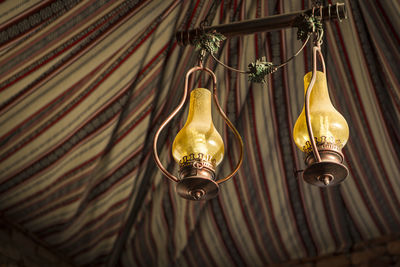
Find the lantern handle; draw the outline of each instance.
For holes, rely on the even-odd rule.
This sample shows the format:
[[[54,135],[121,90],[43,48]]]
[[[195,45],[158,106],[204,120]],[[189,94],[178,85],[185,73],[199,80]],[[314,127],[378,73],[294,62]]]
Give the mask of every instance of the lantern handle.
[[[239,133],[235,127],[231,122],[221,107],[218,100],[217,94],[216,77],[214,73],[210,70],[207,69],[213,78],[213,98],[218,110],[220,114],[223,118],[225,122],[234,134],[239,145],[239,151],[240,149],[239,159],[235,168],[229,175],[223,178],[216,181],[216,183],[220,184],[226,181],[236,174],[236,173],[241,166],[243,161],[243,153],[244,147],[242,139]]]
[[[319,42],[313,46],[313,64],[312,77],[310,82],[306,91],[305,102],[305,113],[307,129],[312,148],[313,153],[315,158],[317,162],[321,162],[321,158],[317,147],[312,128],[311,123],[310,113],[309,106],[311,92],[314,86],[316,78],[317,72],[317,52],[322,63],[323,73],[326,74],[325,64],[323,56],[321,52],[320,42]]]
[[[153,142],[153,155],[155,162],[157,166],[162,172],[166,177],[175,182],[179,182],[179,179],[168,171],[162,164],[159,158],[157,150],[157,144],[159,136],[161,132],[165,127],[176,115],[182,108],[186,101],[189,90],[189,78],[191,74],[197,71],[205,71],[211,75],[213,79],[214,91],[216,90],[216,79],[215,75],[211,70],[207,68],[202,65],[201,61],[199,61],[199,65],[192,68],[186,73],[185,82],[184,93],[181,100],[179,104],[168,117],[164,121],[156,132]]]

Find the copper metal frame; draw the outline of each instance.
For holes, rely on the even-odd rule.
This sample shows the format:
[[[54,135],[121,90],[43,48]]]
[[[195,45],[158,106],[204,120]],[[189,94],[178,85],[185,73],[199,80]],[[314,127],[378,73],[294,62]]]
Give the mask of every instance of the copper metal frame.
[[[306,91],[305,100],[305,113],[307,129],[311,143],[312,151],[306,155],[305,162],[307,166],[303,173],[303,180],[311,184],[322,187],[337,184],[344,180],[348,174],[348,170],[346,166],[342,164],[343,162],[343,154],[341,153],[340,148],[333,144],[328,143],[324,143],[317,145],[311,125],[310,110],[310,96],[316,79],[317,71],[317,53],[320,59],[324,73],[326,73],[324,58],[321,52],[320,42],[318,40],[313,48],[313,52],[312,56],[313,60],[313,67],[311,80]]]
[[[219,104],[216,92],[216,78],[214,73],[209,69],[202,66],[200,61],[200,65],[189,70],[186,75],[184,94],[180,103],[162,124],[155,134],[153,146],[153,154],[157,165],[166,177],[173,181],[178,183],[177,190],[180,195],[186,198],[196,200],[209,198],[217,194],[219,184],[231,178],[241,166],[243,159],[243,142],[239,134],[236,129],[226,116]],[[213,182],[215,173],[213,169],[205,170],[193,166],[198,175],[195,177],[186,177],[185,175],[193,171],[190,169],[179,173],[185,173],[184,179],[179,179],[167,171],[163,166],[159,159],[157,152],[157,142],[160,133],[163,129],[182,108],[186,100],[188,92],[188,80],[190,75],[194,72],[199,70],[209,73],[213,79],[213,91],[214,101],[217,106],[219,112],[235,135],[240,147],[240,154],[238,163],[232,173],[222,179]],[[312,78],[306,92],[305,103],[305,112],[308,132],[312,147],[312,152],[307,155],[305,163],[307,167],[303,174],[303,178],[305,181],[318,186],[325,186],[337,183],[344,179],[348,173],[347,168],[342,164],[343,160],[343,156],[340,151],[318,146],[315,141],[311,125],[309,109],[309,101],[311,92],[316,80],[317,52],[323,66],[323,71],[325,74],[325,66],[320,46],[321,37],[313,48],[313,73]],[[228,24],[199,28],[188,31],[183,31],[177,32],[176,36],[178,43],[185,45],[190,44],[202,34],[206,32],[218,31],[228,37],[244,35],[260,32],[272,31],[294,26],[296,19],[302,15],[314,15],[315,7],[309,10],[280,15],[272,16],[266,18],[244,21]],[[340,21],[347,17],[345,3],[337,3],[334,9],[329,3],[328,7],[319,7],[320,16],[321,20],[337,19]],[[210,185],[209,192],[202,190]],[[201,185],[204,181],[206,185]]]
[[[243,160],[243,142],[239,133],[224,112],[221,107],[218,100],[217,94],[216,75],[208,68],[202,66],[201,61],[199,66],[195,66],[188,71],[185,78],[185,84],[184,93],[179,104],[160,126],[155,135],[153,143],[153,154],[156,164],[166,177],[173,181],[178,183],[177,188],[176,187],[178,194],[187,199],[194,200],[200,200],[209,199],[216,196],[219,189],[218,185],[230,179],[238,170],[242,164]],[[219,112],[228,126],[234,134],[239,145],[239,160],[234,170],[224,178],[215,180],[215,181],[209,177],[214,177],[214,170],[210,169],[203,169],[203,165],[194,164],[193,168],[188,170],[181,170],[180,173],[184,173],[182,180],[178,178],[166,170],[159,159],[157,149],[157,142],[161,132],[172,119],[183,107],[186,101],[189,90],[189,76],[196,71],[203,71],[208,73],[212,77],[213,85],[213,98]],[[196,174],[190,174],[194,172]]]
[[[312,147],[313,152],[317,162],[321,162],[321,157],[320,157],[314,137],[311,125],[310,113],[309,108],[310,97],[312,90],[313,87],[315,83],[317,72],[317,52],[322,64],[323,69],[323,73],[326,73],[325,65],[322,53],[321,52],[321,48],[319,43],[313,47],[313,52],[312,56],[313,60],[313,64],[312,77],[310,82],[306,91],[305,100],[305,111],[306,123],[309,136]]]

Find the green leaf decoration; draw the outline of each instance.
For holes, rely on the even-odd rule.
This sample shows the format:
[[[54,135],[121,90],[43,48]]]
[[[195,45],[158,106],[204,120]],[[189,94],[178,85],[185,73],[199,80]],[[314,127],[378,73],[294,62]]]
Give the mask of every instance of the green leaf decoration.
[[[299,28],[298,29],[297,35],[297,39],[302,41],[306,41],[308,37],[311,33],[316,32],[321,36],[321,34],[323,31],[323,26],[320,18],[315,17],[315,16],[302,15],[297,17],[294,23],[295,27]]]
[[[205,33],[201,35],[197,38],[194,41],[194,43],[196,50],[201,50],[201,53],[204,54],[203,50],[204,51],[213,54],[217,52],[220,46],[220,42],[226,39],[227,38],[223,35],[215,31],[207,33]]]
[[[277,67],[274,66],[272,62],[267,62],[265,57],[256,60],[256,62],[248,64],[249,72],[249,78],[248,78],[250,82],[259,83],[267,82],[266,81],[266,75],[270,74],[276,71]]]

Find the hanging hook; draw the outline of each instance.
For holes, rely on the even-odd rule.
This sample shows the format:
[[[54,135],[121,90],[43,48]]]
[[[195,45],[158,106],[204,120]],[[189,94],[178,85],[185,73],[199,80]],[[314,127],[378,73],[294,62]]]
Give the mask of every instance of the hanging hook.
[[[199,38],[199,36],[203,36],[205,33],[205,27],[208,21],[204,20],[200,22],[199,27],[200,28],[196,28],[196,38]],[[198,65],[201,67],[203,67],[203,61],[206,54],[206,51],[203,49],[202,48],[199,52],[198,57]]]
[[[343,19],[341,18],[339,10],[339,5],[340,4],[336,3],[336,9],[337,17],[340,23],[341,22],[342,22]]]

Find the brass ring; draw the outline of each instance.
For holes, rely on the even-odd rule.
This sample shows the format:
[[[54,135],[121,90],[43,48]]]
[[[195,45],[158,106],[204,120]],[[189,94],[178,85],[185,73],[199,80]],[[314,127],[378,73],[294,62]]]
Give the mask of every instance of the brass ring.
[[[328,20],[331,20],[331,4],[328,4]]]
[[[336,5],[336,9],[337,17],[340,23],[342,20],[342,19],[339,12],[339,6],[337,2]]]

